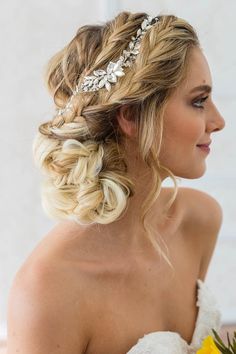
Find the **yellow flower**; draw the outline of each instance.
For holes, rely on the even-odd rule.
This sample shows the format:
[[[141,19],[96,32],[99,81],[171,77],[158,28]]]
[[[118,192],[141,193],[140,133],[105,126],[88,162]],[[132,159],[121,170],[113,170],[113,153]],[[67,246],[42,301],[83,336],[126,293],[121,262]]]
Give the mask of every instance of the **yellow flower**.
[[[204,339],[202,344],[202,348],[201,348],[195,353],[198,354],[221,354],[214,342],[213,338],[209,335]]]

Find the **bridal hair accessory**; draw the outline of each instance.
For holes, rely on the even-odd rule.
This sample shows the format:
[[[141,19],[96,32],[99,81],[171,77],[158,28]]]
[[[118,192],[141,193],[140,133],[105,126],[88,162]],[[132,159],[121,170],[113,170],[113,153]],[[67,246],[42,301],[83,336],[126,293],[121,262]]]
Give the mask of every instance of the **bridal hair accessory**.
[[[71,110],[72,105],[71,102],[74,96],[82,92],[88,92],[97,91],[104,87],[110,92],[111,84],[112,84],[117,82],[117,78],[125,75],[123,67],[131,66],[133,61],[134,61],[139,53],[140,41],[148,29],[150,29],[153,25],[159,21],[159,17],[153,17],[149,16],[144,19],[141,25],[141,28],[138,29],[136,36],[132,36],[127,49],[123,51],[122,55],[119,57],[118,61],[114,62],[110,61],[106,69],[107,70],[100,69],[93,71],[93,75],[89,76],[85,76],[83,82],[79,88],[78,84],[73,92],[73,93],[68,102],[64,108],[58,110],[57,116],[62,116],[66,111]]]

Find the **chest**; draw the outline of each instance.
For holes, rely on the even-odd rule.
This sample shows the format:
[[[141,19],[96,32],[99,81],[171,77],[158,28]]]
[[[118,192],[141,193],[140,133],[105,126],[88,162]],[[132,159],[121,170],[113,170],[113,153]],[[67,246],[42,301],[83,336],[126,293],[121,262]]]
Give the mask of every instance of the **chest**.
[[[99,289],[104,289],[97,293],[96,306],[96,315],[93,322],[94,334],[87,349],[86,354],[124,354],[145,334],[160,331],[169,331],[179,333],[183,339],[190,343],[194,329],[197,315],[196,298],[197,294],[196,281],[198,277],[199,265],[199,257],[190,252],[182,237],[176,235],[176,241],[169,244],[169,255],[174,269],[174,273],[164,261],[158,263],[156,260],[142,261],[138,259],[131,264],[123,262],[124,264],[120,266],[120,271],[112,272],[100,277],[99,284]]]

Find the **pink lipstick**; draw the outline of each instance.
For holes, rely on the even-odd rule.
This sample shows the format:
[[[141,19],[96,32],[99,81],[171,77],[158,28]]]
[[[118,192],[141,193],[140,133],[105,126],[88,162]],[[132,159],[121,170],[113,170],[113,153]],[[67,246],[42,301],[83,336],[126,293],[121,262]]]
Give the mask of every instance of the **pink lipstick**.
[[[197,145],[197,147],[198,147],[203,151],[206,153],[209,153],[210,151],[210,147],[207,145]]]

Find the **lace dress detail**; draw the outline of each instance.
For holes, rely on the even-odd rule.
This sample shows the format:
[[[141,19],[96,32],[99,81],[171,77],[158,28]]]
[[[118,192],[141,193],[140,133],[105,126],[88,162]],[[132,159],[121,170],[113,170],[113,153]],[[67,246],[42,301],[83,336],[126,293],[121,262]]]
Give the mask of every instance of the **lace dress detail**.
[[[177,332],[165,331],[160,331],[148,333],[138,340],[138,342],[125,354],[196,354],[196,352],[201,346],[204,338],[209,335],[213,335],[212,328],[219,332],[222,325],[221,320],[221,313],[218,307],[218,304],[213,294],[206,284],[200,278],[197,281],[198,288],[196,304],[199,308],[191,343],[189,345]]]

